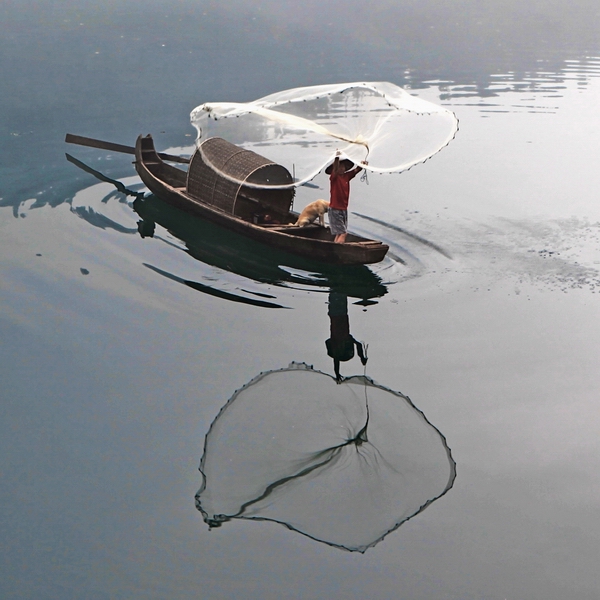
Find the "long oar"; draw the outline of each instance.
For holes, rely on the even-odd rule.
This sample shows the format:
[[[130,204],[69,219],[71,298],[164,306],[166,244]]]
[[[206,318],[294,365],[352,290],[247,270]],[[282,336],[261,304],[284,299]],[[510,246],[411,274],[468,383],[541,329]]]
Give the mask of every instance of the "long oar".
[[[135,154],[135,148],[133,147],[123,145],[66,133],[65,142],[73,144],[108,150],[121,153],[130,154]],[[157,153],[161,159],[169,161],[189,164],[190,159],[185,157],[171,155],[164,153]]]

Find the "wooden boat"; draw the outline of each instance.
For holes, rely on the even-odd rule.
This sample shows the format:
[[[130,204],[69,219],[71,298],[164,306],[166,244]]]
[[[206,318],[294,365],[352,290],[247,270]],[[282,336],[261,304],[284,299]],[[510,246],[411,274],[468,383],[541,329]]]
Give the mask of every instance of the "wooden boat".
[[[381,242],[365,238],[349,232],[345,244],[335,244],[330,229],[316,224],[305,227],[294,227],[298,214],[291,210],[294,193],[294,187],[268,189],[268,185],[279,186],[293,184],[292,175],[283,167],[251,151],[242,149],[220,138],[206,139],[190,159],[187,171],[167,163],[155,149],[152,136],[138,137],[135,148],[135,167],[141,179],[151,192],[166,202],[180,209],[191,212],[218,225],[280,250],[330,264],[353,265],[377,263],[383,259],[389,247]]]

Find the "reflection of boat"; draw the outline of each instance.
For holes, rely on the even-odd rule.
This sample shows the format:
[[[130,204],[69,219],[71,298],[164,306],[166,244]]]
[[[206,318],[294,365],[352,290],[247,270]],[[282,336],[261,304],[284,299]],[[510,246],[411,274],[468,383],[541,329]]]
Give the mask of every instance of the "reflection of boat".
[[[235,393],[221,410],[207,433],[200,468],[203,479],[195,504],[209,527],[218,527],[234,518],[277,522],[314,539],[346,550],[364,552],[443,495],[452,487],[456,475],[455,464],[444,437],[404,395],[379,385],[364,375],[351,377],[338,384],[334,378],[303,363],[292,363],[287,368],[261,373]]]
[[[293,226],[298,215],[290,210],[293,197],[292,176],[285,168],[248,150],[244,150],[219,138],[211,138],[205,141],[192,157],[187,172],[164,162],[156,151],[152,136],[139,137],[136,143],[135,156],[135,167],[142,180],[151,191],[166,202],[273,248],[330,264],[365,264],[381,262],[389,247],[381,242],[349,233],[345,244],[335,244],[328,228],[312,225],[301,227]]]
[[[378,276],[364,265],[331,266],[266,247],[262,244],[179,210],[167,204],[155,196],[150,195],[142,198],[138,196],[133,203],[133,208],[141,218],[138,228],[142,235],[153,235],[153,224],[158,223],[185,244],[190,255],[200,261],[258,282],[281,286],[291,285],[323,288],[363,300],[380,297],[387,293],[387,289]]]

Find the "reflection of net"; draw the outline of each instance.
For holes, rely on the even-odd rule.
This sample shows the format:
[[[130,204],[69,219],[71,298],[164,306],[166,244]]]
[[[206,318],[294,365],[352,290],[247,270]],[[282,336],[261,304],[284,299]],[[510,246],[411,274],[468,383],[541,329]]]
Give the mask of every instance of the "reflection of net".
[[[299,185],[311,179],[333,160],[337,148],[356,164],[368,160],[368,170],[381,173],[404,171],[436,154],[453,139],[458,127],[457,119],[451,111],[413,96],[390,82],[374,83],[351,83],[308,87],[282,91],[249,103],[209,103],[196,107],[191,114],[191,121],[198,131],[197,144],[215,135],[258,153],[282,165],[295,175],[295,185]]]
[[[201,467],[205,482],[195,498],[208,526],[216,526],[232,518],[240,518],[276,521],[317,540],[346,549],[363,552],[447,491],[455,479],[455,465],[443,436],[405,396],[382,387],[365,377],[352,377],[339,386],[332,377],[303,364],[293,363],[286,369],[263,373],[236,392],[216,418],[207,434]]]

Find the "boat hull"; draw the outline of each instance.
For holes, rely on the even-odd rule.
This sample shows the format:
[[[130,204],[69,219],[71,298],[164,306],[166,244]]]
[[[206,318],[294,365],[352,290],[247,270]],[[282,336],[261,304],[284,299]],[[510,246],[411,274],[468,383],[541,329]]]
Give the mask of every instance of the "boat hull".
[[[189,212],[227,229],[283,251],[322,262],[343,265],[372,264],[382,261],[389,248],[385,244],[349,233],[347,243],[337,245],[328,229],[315,225],[304,228],[282,226],[278,227],[258,225],[212,207],[186,193],[185,188],[179,184],[185,181],[185,172],[163,162],[156,152],[151,138],[141,136],[137,139],[135,168],[142,181],[152,193],[169,204],[181,210]]]

